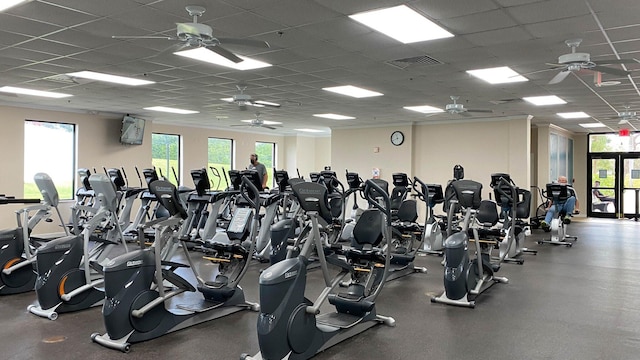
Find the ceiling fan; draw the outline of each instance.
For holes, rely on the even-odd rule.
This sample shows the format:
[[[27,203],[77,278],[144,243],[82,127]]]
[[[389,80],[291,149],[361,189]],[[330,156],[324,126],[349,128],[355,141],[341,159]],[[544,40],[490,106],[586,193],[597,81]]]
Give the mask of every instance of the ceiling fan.
[[[630,105],[623,105],[624,109],[623,111],[619,112],[617,117],[612,117],[608,119],[618,119],[618,125],[621,125],[630,124],[630,121],[634,120],[638,120],[638,118],[635,111],[631,111],[630,109]]]
[[[181,51],[190,48],[205,48],[216,53],[233,62],[238,63],[244,60],[220,45],[238,45],[255,47],[270,48],[269,44],[263,41],[248,39],[224,38],[213,37],[213,30],[210,26],[197,22],[198,17],[202,16],[206,9],[200,6],[190,5],[184,8],[193,19],[192,23],[177,23],[176,26],[177,35],[175,37],[167,36],[112,36],[112,38],[119,39],[161,39],[178,41],[177,46],[170,48],[173,52]]]
[[[554,68],[542,70],[542,71],[559,70],[561,71],[551,79],[548,84],[556,84],[562,81],[572,72],[583,70],[590,70],[620,76],[627,76],[629,72],[621,69],[604,66],[601,64],[626,64],[637,63],[636,59],[601,59],[596,62],[592,61],[589,53],[576,52],[577,47],[581,44],[582,39],[565,40],[566,45],[571,48],[571,53],[559,56],[557,63],[547,63]]]
[[[450,96],[450,99],[454,102],[445,106],[445,111],[451,114],[455,114],[460,115],[467,117],[471,116],[470,112],[481,113],[493,113],[493,110],[477,109],[466,109],[463,104],[457,103],[457,100],[459,100],[459,96]]]
[[[251,128],[259,127],[266,128],[271,130],[275,130],[278,127],[282,126],[280,122],[264,120],[260,118],[260,113],[256,111],[255,115],[255,119],[249,120],[240,120],[246,124],[235,124],[230,126],[235,127],[253,127]]]
[[[236,86],[239,92],[231,97],[233,98],[223,99],[235,103],[239,108],[241,110],[246,110],[247,106],[262,107],[280,108],[282,106],[277,103],[266,101],[253,99],[250,95],[243,93],[247,86],[244,84],[238,84]]]

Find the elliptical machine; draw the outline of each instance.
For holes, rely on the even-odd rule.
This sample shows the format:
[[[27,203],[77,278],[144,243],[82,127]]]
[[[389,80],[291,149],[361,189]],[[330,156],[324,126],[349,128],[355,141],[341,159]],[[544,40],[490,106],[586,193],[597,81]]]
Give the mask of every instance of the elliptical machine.
[[[101,287],[104,281],[101,272],[102,263],[106,262],[111,251],[119,244],[123,244],[126,252],[126,244],[123,240],[122,231],[116,214],[118,209],[118,197],[113,184],[107,176],[102,174],[95,174],[88,178],[100,204],[99,210],[85,225],[84,229],[80,235],[73,235],[60,238],[50,241],[37,249],[36,256],[36,267],[38,276],[35,285],[37,303],[28,306],[27,310],[35,315],[56,320],[59,313],[63,313],[87,309],[101,304],[104,299],[104,293]],[[92,236],[98,228],[106,233],[101,237]],[[97,244],[90,250],[90,240],[96,240]]]
[[[389,245],[383,254],[380,249],[390,238],[390,204],[388,195],[369,179],[365,185],[365,194],[376,209],[365,210],[354,230],[354,238],[358,248],[343,248],[335,244],[329,248],[323,244],[319,231],[318,218],[331,219],[326,188],[320,184],[307,182],[292,185],[292,189],[302,208],[313,224],[310,236],[305,242],[298,257],[284,260],[264,270],[260,277],[260,294],[261,312],[258,318],[258,340],[261,352],[254,356],[244,354],[240,357],[245,360],[266,359],[306,359],[334,345],[381,323],[391,326],[395,326],[395,319],[376,314],[375,300],[384,286],[390,262]],[[315,249],[318,256],[324,280],[325,287],[316,300],[312,301],[305,297],[308,263],[308,258]],[[352,279],[345,293],[333,292],[346,276]],[[336,312],[320,314],[320,308],[326,300],[335,307]],[[382,206],[370,195],[373,189],[383,196]],[[332,278],[327,264],[337,266],[341,271]]]
[[[189,229],[187,219],[189,215],[180,202],[178,192],[174,185],[166,181],[158,180],[149,185],[150,190],[170,213],[171,217],[151,224],[156,228],[155,243],[149,248],[133,251],[116,258],[104,266],[106,300],[102,310],[106,334],[93,333],[91,339],[100,345],[125,352],[129,352],[131,344],[155,338],[171,332],[247,309],[258,311],[260,305],[245,301],[244,293],[239,283],[247,271],[254,248],[260,204],[258,188],[244,175],[241,180],[240,195],[253,207],[253,220],[250,233],[251,241],[249,249],[239,240],[231,240],[227,242],[198,242],[207,255],[203,258],[218,265],[218,273],[213,281],[207,281],[201,277],[190,256],[185,242]],[[190,268],[198,283],[197,289],[187,280],[175,272],[178,268]],[[172,262],[171,257],[180,244],[189,265]]]
[[[59,198],[57,190],[52,180],[47,174],[37,173],[33,178],[42,195],[43,199],[41,204],[29,206],[17,211],[17,227],[13,229],[0,231],[0,266],[3,270],[0,274],[0,295],[14,294],[33,291],[36,278],[34,267],[36,249],[39,245],[31,235],[33,228],[42,221],[50,221],[51,209],[55,210],[61,225],[67,235],[69,234],[58,208]],[[37,200],[8,198],[4,197],[2,203],[24,203],[41,202]]]
[[[546,186],[546,191],[543,191],[543,195],[552,202],[556,208],[556,212],[553,217],[550,224],[551,235],[550,239],[539,240],[537,243],[542,244],[563,245],[570,248],[576,240],[577,242],[577,236],[573,236],[566,233],[566,224],[564,224],[562,217],[567,214],[557,210],[558,207],[562,207],[563,205],[571,195],[566,184],[554,183],[548,183]]]
[[[441,184],[426,184],[418,178],[414,176],[414,191],[419,195],[417,196],[427,204],[427,214],[422,236],[422,248],[420,252],[432,255],[444,256],[444,238],[442,222],[435,216],[434,209],[436,205],[444,202],[444,198]],[[419,188],[415,185],[420,185]]]
[[[496,283],[508,283],[508,279],[504,277],[498,277],[494,275],[500,268],[500,264],[491,264],[490,252],[486,243],[482,245],[476,228],[470,226],[475,220],[476,214],[481,204],[481,198],[482,184],[471,180],[455,180],[448,185],[452,190],[453,198],[448,210],[452,213],[457,206],[461,207],[464,217],[462,224],[462,231],[450,235],[445,242],[444,293],[436,297],[432,297],[430,301],[444,304],[474,308],[476,297]],[[468,232],[471,227],[475,244],[475,258],[470,260],[468,252],[469,237]]]

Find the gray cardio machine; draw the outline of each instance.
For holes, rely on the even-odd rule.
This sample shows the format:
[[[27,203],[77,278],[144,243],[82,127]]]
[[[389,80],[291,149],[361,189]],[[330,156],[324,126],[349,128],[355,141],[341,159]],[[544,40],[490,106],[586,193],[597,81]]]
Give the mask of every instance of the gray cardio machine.
[[[491,264],[490,251],[486,243],[481,243],[478,235],[478,231],[474,226],[476,215],[481,204],[481,198],[482,184],[471,180],[455,180],[448,185],[452,190],[454,196],[449,207],[449,212],[455,211],[453,208],[460,207],[464,215],[462,230],[449,236],[445,242],[444,292],[439,296],[430,298],[432,302],[474,308],[476,297],[496,283],[508,283],[508,278],[494,276],[499,269],[501,264]],[[475,246],[475,257],[470,260],[468,248],[469,240],[468,229],[472,229]]]
[[[284,260],[264,270],[259,278],[261,312],[258,318],[257,330],[260,352],[252,357],[244,353],[240,359],[307,359],[324,350],[381,323],[391,326],[395,325],[395,319],[376,314],[375,302],[385,283],[390,257],[389,247],[385,245],[390,236],[390,204],[388,195],[369,179],[365,185],[365,193],[376,209],[369,209],[362,214],[354,231],[356,248],[343,248],[336,244],[326,248],[320,236],[318,218],[331,219],[326,188],[321,184],[305,182],[292,185],[292,189],[302,208],[313,224],[309,239],[305,241],[298,257]],[[309,256],[315,251],[318,256],[325,286],[314,302],[308,299],[305,294]],[[320,314],[320,309],[326,300],[335,307],[336,311]],[[345,292],[336,292],[341,282],[350,276],[352,280]],[[372,198],[370,193],[373,188],[383,196],[383,206]],[[333,265],[340,269],[336,276],[332,276],[327,265]],[[381,246],[387,247],[382,253]]]
[[[551,235],[550,239],[539,240],[537,244],[543,244],[562,245],[570,248],[576,240],[577,242],[577,236],[567,234],[566,227],[561,216],[568,215],[556,210],[556,212],[553,217],[550,224],[551,231]],[[548,183],[546,186],[546,190],[542,194],[557,207],[562,206],[572,194],[570,194],[567,184],[554,183]]]
[[[239,240],[232,239],[226,242],[199,242],[206,255],[202,258],[218,265],[217,274],[212,281],[205,280],[198,271],[187,249],[184,235],[189,231],[187,210],[182,206],[177,190],[170,182],[159,180],[152,183],[149,188],[171,215],[167,220],[160,220],[153,225],[156,229],[155,241],[152,247],[134,251],[116,258],[104,266],[106,300],[102,311],[106,332],[102,334],[95,333],[91,335],[92,341],[109,348],[129,352],[131,344],[151,339],[194,325],[245,310],[259,311],[259,305],[245,301],[244,292],[239,283],[247,271],[254,248],[259,206],[259,194],[256,185],[244,175],[241,180],[240,194],[253,207],[253,219],[250,236],[251,242],[249,249]],[[175,249],[180,244],[189,265],[169,261],[171,252],[164,250],[169,247]],[[197,280],[197,287],[178,273],[179,269],[190,270]]]
[[[98,211],[85,225],[81,234],[63,237],[48,242],[36,250],[36,267],[38,276],[36,280],[35,287],[38,302],[28,306],[27,310],[35,315],[56,320],[59,313],[63,313],[87,309],[101,304],[104,299],[104,293],[101,287],[104,280],[101,272],[102,264],[107,261],[110,254],[121,243],[127,251],[118,219],[116,215],[118,208],[118,197],[111,181],[105,174],[95,174],[88,178],[100,204]],[[100,228],[104,236],[98,237],[93,236],[95,231]],[[96,240],[96,245],[90,248],[90,240]]]
[[[23,208],[16,211],[18,228],[0,231],[0,267],[2,271],[0,275],[0,295],[15,294],[33,290],[36,278],[34,267],[36,249],[39,245],[37,240],[32,235],[32,230],[42,221],[49,221],[52,209],[56,211],[60,224],[68,235],[68,231],[58,209],[59,198],[57,190],[51,178],[46,173],[37,173],[33,178],[43,198],[41,203]],[[41,202],[36,199],[19,199],[2,196],[0,200],[0,204]]]

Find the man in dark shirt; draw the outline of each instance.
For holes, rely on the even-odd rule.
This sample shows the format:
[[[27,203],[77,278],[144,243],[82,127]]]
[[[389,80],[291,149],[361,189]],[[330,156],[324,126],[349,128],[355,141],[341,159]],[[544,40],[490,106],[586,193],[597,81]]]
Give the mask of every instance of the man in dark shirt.
[[[258,161],[258,155],[256,154],[251,154],[250,157],[250,164],[248,167],[249,170],[255,170],[258,172],[260,180],[262,185],[262,189],[258,189],[261,190],[266,189],[267,185],[268,176],[266,168],[263,164]]]

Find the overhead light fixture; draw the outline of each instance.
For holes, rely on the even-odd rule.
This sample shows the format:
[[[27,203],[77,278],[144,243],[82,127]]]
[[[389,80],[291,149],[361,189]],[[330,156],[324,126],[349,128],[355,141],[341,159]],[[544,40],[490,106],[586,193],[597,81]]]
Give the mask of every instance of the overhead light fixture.
[[[549,96],[543,96],[527,97],[523,97],[523,101],[524,100],[532,104],[539,106],[553,105],[562,104],[566,104],[567,102],[557,96],[553,95]]]
[[[466,72],[471,75],[483,80],[491,84],[496,84],[528,81],[528,79],[506,66],[501,67],[489,68],[484,69],[468,70]]]
[[[355,117],[348,116],[337,114],[330,113],[327,113],[323,114],[313,114],[313,116],[318,117],[330,119],[335,120],[346,120],[355,119]]]
[[[253,101],[254,104],[257,104],[269,106],[280,107],[281,105],[277,103],[266,101],[260,100],[256,100],[258,101]]]
[[[4,86],[0,88],[0,92],[10,93],[35,96],[53,98],[61,98],[70,97],[74,95],[61,93],[45,91],[36,90],[23,88],[8,86]]]
[[[200,113],[197,111],[175,108],[160,106],[155,106],[153,107],[147,107],[143,109],[148,110],[150,110],[155,111],[173,113],[178,114],[193,114]]]
[[[232,68],[238,70],[249,70],[273,66],[271,64],[267,63],[239,55],[236,55],[244,61],[237,63],[235,63],[216,53],[203,47],[181,51],[174,52],[175,55],[186,57],[201,61]]]
[[[296,131],[312,133],[320,133],[324,132],[323,130],[313,129],[305,128],[301,128],[303,129],[293,129]]]
[[[79,72],[69,73],[65,75],[75,77],[84,78],[94,80],[107,82],[120,84],[133,86],[146,85],[155,83],[156,82],[127,77],[108,74],[89,71],[81,71]]]
[[[422,113],[428,113],[426,114],[433,113],[439,113],[444,112],[444,110],[439,108],[427,105],[423,105],[421,106],[408,106],[402,107],[405,109]]]
[[[281,122],[265,120],[260,120],[261,123],[265,125],[279,125],[283,123]],[[256,119],[252,119],[254,120],[241,120],[242,122],[251,123],[256,122]]]
[[[340,86],[324,88],[322,89],[324,90],[336,93],[353,97],[358,98],[362,98],[378,96],[382,96],[384,94],[377,92],[361,88],[351,85],[346,85],[344,86]]]
[[[348,16],[350,18],[405,44],[444,38],[453,37],[454,35],[426,18],[405,5],[401,5],[394,7],[364,12]]]
[[[4,1],[0,2],[0,12],[1,12],[15,6],[25,2],[32,1],[30,0],[2,0]]]
[[[567,112],[565,113],[559,113],[555,114],[565,119],[573,119],[584,118],[588,118],[591,116],[583,112]]]
[[[584,128],[606,128],[607,126],[601,123],[581,123],[580,126]]]

